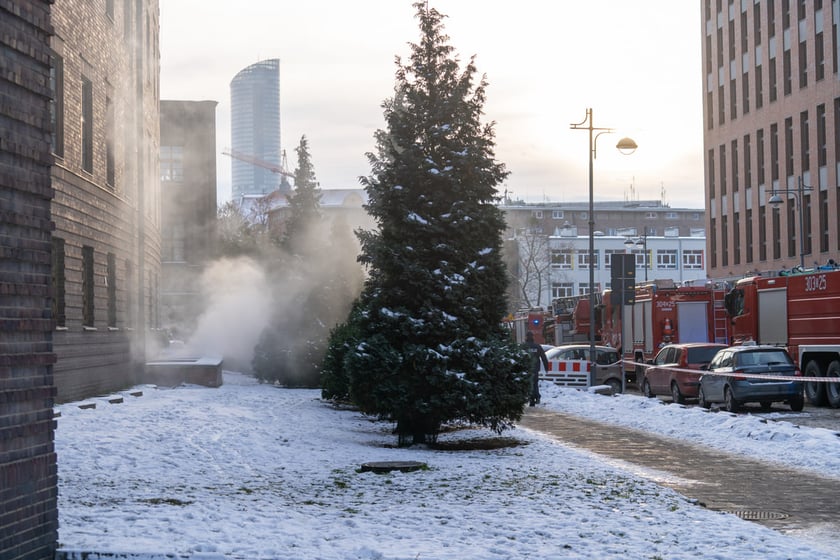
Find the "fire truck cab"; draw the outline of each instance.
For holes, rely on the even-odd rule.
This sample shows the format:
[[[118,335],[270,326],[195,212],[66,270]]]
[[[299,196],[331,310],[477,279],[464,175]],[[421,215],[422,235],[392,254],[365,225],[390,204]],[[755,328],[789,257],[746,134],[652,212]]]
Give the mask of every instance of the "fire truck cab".
[[[726,297],[726,309],[730,316],[733,344],[739,344],[749,341],[786,347],[805,377],[840,377],[840,269],[833,266],[804,272],[773,276],[753,276],[739,280]],[[805,383],[805,393],[810,402],[817,406],[828,404],[835,408],[840,407],[840,383],[814,381]]]

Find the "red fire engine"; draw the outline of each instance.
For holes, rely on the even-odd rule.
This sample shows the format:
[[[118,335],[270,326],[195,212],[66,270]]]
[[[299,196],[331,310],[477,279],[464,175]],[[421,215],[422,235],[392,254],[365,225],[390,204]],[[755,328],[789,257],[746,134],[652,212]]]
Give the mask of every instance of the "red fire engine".
[[[552,335],[554,331],[552,327],[554,320],[552,314],[542,308],[531,308],[531,309],[519,311],[509,321],[514,338],[517,342],[521,343],[525,341],[526,332],[531,332],[534,336],[534,341],[539,344],[554,344]],[[551,333],[547,335],[547,330]]]
[[[726,290],[722,285],[714,284],[699,286],[679,286],[671,280],[657,280],[637,285],[632,303],[625,305],[613,305],[609,291],[604,293],[601,328],[602,343],[619,349],[625,362],[625,369],[628,380],[632,382],[637,379],[643,364],[654,357],[659,348],[669,343],[704,342],[728,343],[729,336],[727,316],[724,306]]]
[[[753,276],[738,281],[726,298],[726,307],[730,316],[733,344],[749,341],[785,346],[806,378],[840,377],[840,270],[832,260],[829,265],[802,273],[774,276]],[[828,404],[835,408],[840,407],[840,383],[806,382],[805,393],[811,403],[818,406]]]

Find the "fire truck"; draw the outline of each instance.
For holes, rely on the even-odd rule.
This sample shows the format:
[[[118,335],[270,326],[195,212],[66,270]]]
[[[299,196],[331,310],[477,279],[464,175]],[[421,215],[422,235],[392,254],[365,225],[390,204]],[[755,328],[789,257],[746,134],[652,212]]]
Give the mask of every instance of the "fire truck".
[[[609,290],[604,294],[600,328],[602,343],[619,349],[625,362],[625,373],[629,382],[634,382],[639,378],[645,363],[653,358],[661,347],[669,343],[708,342],[729,343],[728,319],[724,303],[727,292],[725,284],[711,283],[700,286],[676,284],[673,280],[659,280],[636,285],[633,298],[625,305],[614,305]]]
[[[511,331],[516,342],[523,343],[527,332],[531,332],[534,337],[534,341],[539,344],[555,344],[553,337],[553,330],[554,318],[551,312],[540,307],[517,311],[508,321]]]
[[[737,344],[752,341],[757,343],[784,346],[795,360],[805,378],[840,377],[840,268],[833,260],[827,265],[804,271],[786,271],[770,276],[752,276],[739,280],[726,297],[726,309],[730,316],[732,343]],[[819,406],[828,404],[835,408],[840,407],[840,383],[812,381],[805,383],[805,393],[812,405]]]

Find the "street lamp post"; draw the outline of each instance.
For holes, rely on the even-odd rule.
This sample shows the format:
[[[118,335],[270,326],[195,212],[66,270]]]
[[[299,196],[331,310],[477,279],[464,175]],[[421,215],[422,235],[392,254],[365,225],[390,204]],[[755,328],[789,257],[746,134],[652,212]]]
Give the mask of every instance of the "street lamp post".
[[[589,300],[589,316],[590,376],[590,385],[594,385],[596,376],[595,322],[595,309],[596,303],[595,284],[594,211],[593,164],[596,157],[596,150],[597,138],[602,134],[615,132],[612,128],[600,128],[594,126],[592,109],[588,107],[584,121],[570,124],[570,128],[574,130],[587,130],[589,135],[588,166],[589,222],[588,242],[589,282],[588,290]],[[623,153],[632,153],[637,147],[636,143],[630,138],[621,138],[616,147]]]
[[[804,225],[804,213],[803,204],[804,192],[813,190],[812,186],[803,185],[802,176],[798,176],[797,188],[791,189],[777,189],[773,190],[772,195],[768,201],[772,205],[777,206],[783,202],[783,198],[778,193],[786,193],[794,195],[798,207],[799,221],[800,269],[804,270],[804,236],[805,232]]]

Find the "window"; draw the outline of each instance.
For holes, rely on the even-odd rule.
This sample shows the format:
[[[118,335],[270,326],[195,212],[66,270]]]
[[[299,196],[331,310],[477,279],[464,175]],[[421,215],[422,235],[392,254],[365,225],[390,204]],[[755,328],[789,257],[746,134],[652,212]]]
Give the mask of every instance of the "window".
[[[586,251],[579,251],[577,254],[577,259],[578,269],[584,270],[588,270],[589,266],[589,254],[588,250]],[[599,267],[599,251],[595,250],[593,254],[593,258],[594,266],[597,270]]]
[[[750,188],[752,186],[752,166],[751,143],[751,138],[749,134],[743,136],[743,149],[744,171],[745,178],[744,183],[745,188]]]
[[[106,184],[111,187],[115,187],[115,165],[114,146],[116,131],[113,101],[109,95],[106,99]]]
[[[564,212],[561,210],[553,210],[552,213],[552,219],[558,220],[564,218]]]
[[[185,251],[186,239],[183,222],[174,222],[166,230],[162,239],[161,260],[165,262],[185,262]]]
[[[746,251],[746,263],[752,263],[754,259],[753,258],[753,209],[746,209]]]
[[[543,218],[543,211],[539,210],[537,210],[533,212],[533,217],[538,220],[544,219]]]
[[[712,200],[716,197],[715,170],[715,155],[714,149],[708,149],[708,170],[706,176],[708,177],[709,187],[709,195]]]
[[[677,269],[677,250],[673,249],[666,250],[660,250],[656,252],[657,269]]]
[[[117,326],[117,315],[116,286],[117,282],[116,277],[116,257],[114,253],[107,253],[107,289],[108,311],[108,326],[113,328]]]
[[[658,217],[658,213],[656,212],[646,212],[645,217],[647,219],[652,220],[656,220]]]
[[[82,102],[81,106],[82,112],[82,119],[81,126],[82,138],[81,151],[82,155],[81,164],[83,170],[89,173],[93,173],[93,93],[92,82],[84,76],[82,78]]]
[[[785,130],[784,129],[785,139],[785,167],[786,177],[792,177],[794,174],[794,168],[793,129],[792,118],[786,118],[784,122]]]
[[[569,249],[551,249],[551,262],[552,268],[559,269],[573,269],[573,250]]]
[[[756,138],[757,147],[756,152],[757,162],[758,184],[763,186],[765,183],[765,152],[764,129],[757,129]]]
[[[759,260],[764,262],[767,258],[767,245],[766,222],[766,211],[767,207],[764,205],[760,205],[759,210],[758,226],[759,234]]]
[[[160,151],[160,169],[162,182],[183,182],[183,150],[182,146],[161,146]],[[535,217],[541,218],[541,216],[537,217],[535,211]]]
[[[613,254],[624,254],[625,251],[623,249],[619,250],[613,249],[605,249],[605,265],[608,270],[611,266],[611,259]]]
[[[740,181],[739,174],[738,141],[737,140],[732,140],[730,150],[731,172],[732,190],[733,194],[739,192]]]
[[[82,290],[83,326],[89,327],[93,327],[95,318],[94,315],[95,306],[94,297],[94,251],[93,247],[87,246],[82,247]]]
[[[52,278],[54,290],[54,294],[52,302],[52,311],[56,327],[66,327],[65,292],[65,242],[63,238],[52,237]]]
[[[552,299],[554,299],[572,296],[574,289],[574,284],[567,282],[563,282],[559,283],[552,283]]]
[[[63,58],[53,53],[51,58],[52,62],[50,72],[51,89],[53,94],[53,98],[50,105],[52,130],[51,140],[53,153],[58,157],[64,158],[64,75]]]
[[[809,136],[810,130],[808,116],[808,111],[804,111],[800,113],[800,163],[802,172],[808,171],[810,168],[810,141]]]
[[[643,249],[635,249],[630,252],[635,256],[635,262],[636,268],[649,268],[650,260],[650,254],[651,250],[649,248],[647,251]]]
[[[679,214],[676,212],[666,212],[665,215],[665,219],[668,220],[675,220],[679,219]]]
[[[126,300],[125,307],[125,325],[129,328],[133,328],[134,316],[133,308],[134,304],[134,274],[132,261],[126,259],[125,264],[125,296]]]
[[[589,286],[588,282],[584,283],[579,283],[579,287],[578,292],[579,295],[586,295],[590,293]],[[601,290],[600,283],[596,282],[595,285],[595,289],[596,293],[600,293]]]
[[[824,104],[819,104],[816,109],[817,133],[817,157],[818,167],[822,168],[826,165],[827,157],[827,148],[826,143],[827,139],[826,126],[826,113]]]
[[[799,89],[806,88],[808,85],[807,60],[807,43],[803,41],[799,43]]]
[[[683,250],[682,259],[682,265],[684,269],[704,269],[703,258],[703,250]]]

